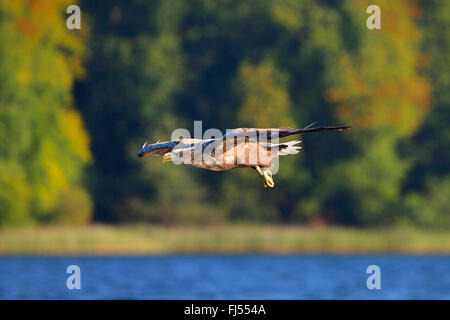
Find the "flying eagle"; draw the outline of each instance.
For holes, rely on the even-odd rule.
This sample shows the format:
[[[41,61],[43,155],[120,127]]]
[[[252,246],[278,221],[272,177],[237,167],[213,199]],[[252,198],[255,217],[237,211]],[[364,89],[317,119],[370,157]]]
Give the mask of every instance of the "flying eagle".
[[[209,170],[220,171],[237,168],[253,168],[264,178],[264,187],[274,187],[274,182],[272,177],[273,159],[281,155],[297,154],[302,147],[297,146],[301,141],[296,140],[282,143],[272,143],[273,140],[297,134],[331,130],[343,130],[350,129],[350,126],[339,125],[312,127],[314,123],[304,128],[300,129],[286,128],[288,127],[263,129],[257,128],[237,128],[229,131],[221,137],[208,139],[182,139],[162,142],[158,141],[153,144],[144,143],[137,155],[143,157],[158,155],[163,155],[163,163],[168,162],[188,165]]]

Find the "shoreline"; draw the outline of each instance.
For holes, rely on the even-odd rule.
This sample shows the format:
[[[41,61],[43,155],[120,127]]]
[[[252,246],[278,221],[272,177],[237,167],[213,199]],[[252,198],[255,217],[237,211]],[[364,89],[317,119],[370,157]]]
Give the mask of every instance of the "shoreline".
[[[251,225],[189,226],[124,225],[96,225],[82,226],[60,226],[56,225],[0,229],[0,256],[121,256],[149,256],[182,255],[187,254],[198,255],[287,254],[359,254],[425,254],[429,255],[450,254],[450,233],[445,231],[429,231],[410,228],[393,227],[385,229],[363,229],[336,227],[317,227],[270,225]]]

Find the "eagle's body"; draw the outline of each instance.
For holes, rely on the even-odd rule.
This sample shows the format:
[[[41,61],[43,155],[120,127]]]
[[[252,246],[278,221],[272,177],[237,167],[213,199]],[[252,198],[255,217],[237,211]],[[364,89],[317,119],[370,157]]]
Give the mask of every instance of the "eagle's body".
[[[328,130],[344,130],[350,128],[346,126],[337,126],[317,127],[313,128],[309,126],[303,129],[281,128],[262,129],[252,128],[241,128],[233,129],[223,136],[219,138],[209,139],[182,139],[171,141],[149,144],[145,143],[138,153],[138,157],[144,157],[156,155],[164,155],[163,162],[172,161],[177,164],[182,164],[215,171],[222,171],[237,168],[244,168],[248,167],[256,169],[260,175],[264,177],[265,182],[265,186],[273,187],[274,183],[272,178],[273,160],[281,155],[297,154],[302,147],[296,146],[302,141],[293,141],[282,143],[271,143],[272,140],[295,134]]]

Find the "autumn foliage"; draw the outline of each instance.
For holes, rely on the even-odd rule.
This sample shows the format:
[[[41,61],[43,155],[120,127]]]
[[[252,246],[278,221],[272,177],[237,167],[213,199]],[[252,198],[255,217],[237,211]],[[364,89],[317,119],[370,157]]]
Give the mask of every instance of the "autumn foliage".
[[[208,0],[120,1],[109,2],[81,1],[82,29],[73,32],[65,27],[66,9],[70,1],[27,0],[0,1],[0,225],[54,222],[64,223],[111,222],[145,222],[169,224],[210,224],[245,221],[272,223],[337,224],[364,226],[402,224],[448,228],[449,164],[448,50],[450,7],[447,0],[422,1],[418,0],[375,1],[381,11],[381,30],[368,30],[366,9],[374,1],[348,0],[212,1]],[[195,120],[203,120],[203,129],[244,127],[305,126],[313,122],[328,124],[344,122],[354,127],[351,131],[302,136],[304,150],[299,155],[281,158],[274,191],[265,190],[252,170],[236,170],[222,174],[162,164],[156,159],[137,160],[136,151],[144,141],[167,140],[175,128],[191,129]]]

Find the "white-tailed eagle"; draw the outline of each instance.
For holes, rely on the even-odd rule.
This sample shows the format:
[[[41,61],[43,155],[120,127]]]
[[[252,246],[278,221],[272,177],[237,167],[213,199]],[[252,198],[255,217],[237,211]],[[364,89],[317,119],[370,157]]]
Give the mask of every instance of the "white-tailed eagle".
[[[274,182],[272,177],[273,159],[281,155],[297,154],[302,147],[297,146],[301,141],[296,140],[282,143],[272,143],[273,140],[296,134],[315,132],[330,130],[345,130],[351,127],[343,125],[338,125],[315,127],[312,124],[304,128],[300,129],[286,128],[288,127],[263,129],[255,128],[237,128],[229,131],[221,137],[210,139],[182,139],[163,142],[159,141],[153,144],[144,143],[137,155],[140,157],[159,155],[163,155],[163,163],[171,161],[177,164],[182,164],[215,171],[220,171],[237,168],[253,168],[264,178],[264,187],[274,187]]]

